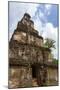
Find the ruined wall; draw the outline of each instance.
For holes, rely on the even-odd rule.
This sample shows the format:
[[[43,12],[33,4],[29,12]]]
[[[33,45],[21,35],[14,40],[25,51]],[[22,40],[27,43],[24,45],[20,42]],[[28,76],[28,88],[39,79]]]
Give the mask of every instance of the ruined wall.
[[[13,34],[9,44],[9,88],[25,87],[29,87],[32,86],[32,80],[35,79],[36,79],[36,80],[38,84],[38,86],[44,86],[46,82],[47,78],[47,69],[45,65],[47,61],[48,62],[50,59],[50,55],[49,57],[50,50],[48,48],[44,48],[43,45],[43,37],[39,36],[38,31],[37,32],[34,28],[34,24],[33,21],[30,20],[30,16],[27,14],[25,14],[21,21],[19,21],[16,29]],[[36,65],[34,69],[35,69],[36,78],[35,76],[35,78],[33,77],[32,76],[33,67],[31,66],[33,66]]]
[[[18,41],[20,43],[24,43],[33,44],[37,46],[43,46],[43,39],[39,38],[38,37],[38,36],[28,33],[30,32],[27,33],[22,31],[18,32],[20,31],[16,31],[13,36],[12,39]]]
[[[46,71],[47,70],[46,67],[45,68],[43,64],[40,64],[40,65],[39,64],[34,64],[34,65],[32,65],[32,71],[34,71],[31,73],[36,74],[33,76],[33,80],[34,78],[36,79],[38,86],[46,86],[46,79],[47,79],[47,71]],[[33,72],[34,72],[34,73]]]
[[[13,58],[18,59],[17,61],[17,63],[19,59],[20,63],[24,63],[23,62],[32,64],[35,63],[39,63],[43,62],[43,53],[41,52],[44,52],[40,49],[36,47],[29,45],[20,44],[20,47],[19,45],[15,46],[15,43],[13,48],[10,48],[9,57],[9,58]],[[12,44],[12,46],[13,46],[13,45]]]
[[[14,34],[13,39],[14,40],[15,40],[21,43],[26,43],[26,33],[21,31],[22,32],[16,32],[16,34]]]
[[[48,67],[47,72],[47,78],[48,76],[47,81],[47,85],[51,85],[50,86],[54,85],[58,85],[58,72],[57,68],[54,68]]]
[[[50,52],[46,50],[44,50],[43,53],[44,63],[48,62],[49,60],[49,54]]]
[[[10,67],[9,70],[9,88],[13,88],[22,87],[27,87],[32,86],[32,72],[31,68],[22,66],[13,66],[15,67]]]

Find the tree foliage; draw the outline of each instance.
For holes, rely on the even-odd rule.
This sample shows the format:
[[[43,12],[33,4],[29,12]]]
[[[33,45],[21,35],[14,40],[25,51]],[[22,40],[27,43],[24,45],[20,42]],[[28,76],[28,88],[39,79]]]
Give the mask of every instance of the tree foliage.
[[[44,46],[51,49],[52,48],[56,49],[55,46],[55,41],[51,39],[47,38],[45,40]]]

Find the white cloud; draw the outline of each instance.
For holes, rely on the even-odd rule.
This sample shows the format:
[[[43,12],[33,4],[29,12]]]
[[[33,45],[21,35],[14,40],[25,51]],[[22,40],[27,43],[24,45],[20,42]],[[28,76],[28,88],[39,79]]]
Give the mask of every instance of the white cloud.
[[[45,4],[45,13],[46,15],[50,15],[50,13],[52,6],[51,4]]]
[[[38,19],[40,18],[38,18],[34,20],[34,28],[39,31],[39,35],[41,33],[42,29],[42,22]]]
[[[48,10],[50,10],[52,6],[51,4],[45,4],[45,8]]]
[[[28,12],[31,16],[32,18],[34,16],[38,6],[38,4],[32,4],[32,3],[28,5],[27,10],[27,14]]]
[[[44,26],[45,29],[43,35],[46,39],[47,37],[57,40],[54,38],[57,38],[57,29],[58,31],[57,27],[55,28],[52,23],[46,23],[45,28]]]

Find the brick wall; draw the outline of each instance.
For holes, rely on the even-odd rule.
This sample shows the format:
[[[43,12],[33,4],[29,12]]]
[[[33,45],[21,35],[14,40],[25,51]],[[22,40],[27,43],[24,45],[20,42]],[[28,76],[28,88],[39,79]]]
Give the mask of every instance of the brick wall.
[[[31,68],[27,67],[21,67],[23,66],[19,67],[15,67],[17,66],[9,68],[9,88],[13,88],[22,87],[27,87],[31,86],[32,82],[32,73],[31,75],[32,71],[31,73]]]

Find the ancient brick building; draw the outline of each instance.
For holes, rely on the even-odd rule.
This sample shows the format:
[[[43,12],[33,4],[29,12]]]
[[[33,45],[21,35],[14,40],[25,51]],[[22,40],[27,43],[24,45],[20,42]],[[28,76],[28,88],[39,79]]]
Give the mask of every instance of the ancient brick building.
[[[18,22],[17,27],[14,31],[14,32],[11,39],[9,43],[9,88],[25,87],[39,86],[43,86],[47,85],[48,79],[49,81],[49,76],[47,75],[50,75],[48,71],[48,68],[52,69],[50,68],[52,68],[56,70],[57,70],[57,67],[56,66],[51,64],[52,59],[51,58],[50,53],[51,55],[51,52],[49,48],[45,48],[43,45],[43,38],[41,35],[40,37],[38,31],[34,29],[34,23],[31,19],[31,16],[29,14],[25,13],[22,19],[20,19],[22,20]],[[57,75],[56,76],[57,78]]]

